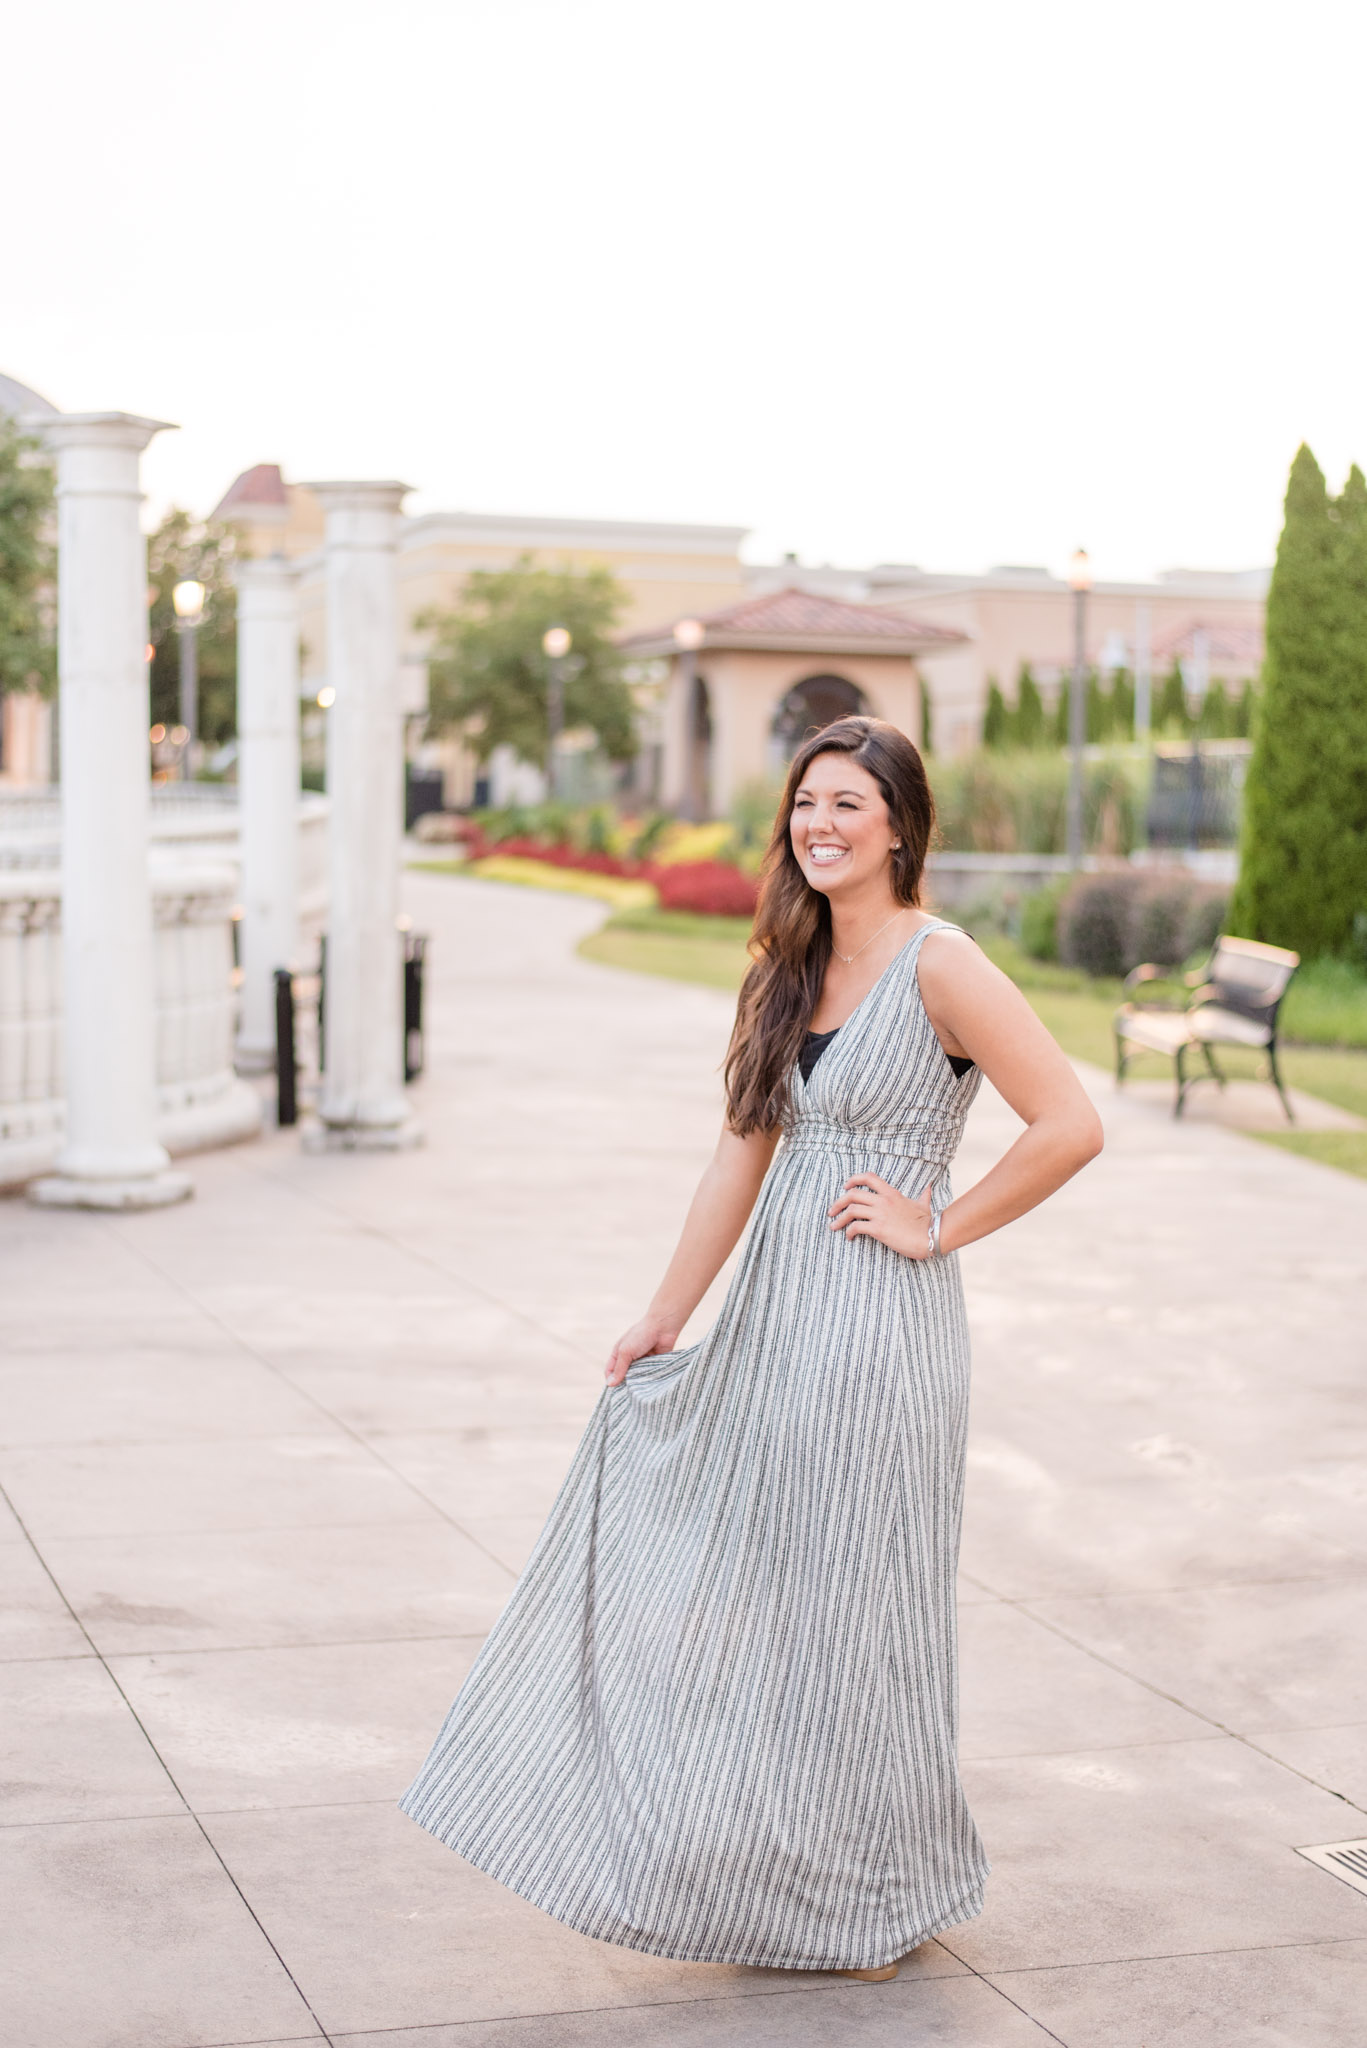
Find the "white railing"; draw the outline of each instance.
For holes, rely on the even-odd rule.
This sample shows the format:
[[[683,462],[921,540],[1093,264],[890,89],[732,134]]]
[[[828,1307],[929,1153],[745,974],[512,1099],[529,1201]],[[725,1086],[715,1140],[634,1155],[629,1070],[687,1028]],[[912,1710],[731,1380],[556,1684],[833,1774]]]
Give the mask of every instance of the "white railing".
[[[60,878],[54,870],[0,874],[0,1186],[24,1180],[48,1167],[57,1153],[63,1126],[61,1055]]]
[[[231,932],[237,873],[229,862],[191,862],[163,851],[153,858],[158,1136],[170,1151],[181,1153],[250,1136],[261,1124],[261,1099],[232,1069],[235,1016]],[[64,1112],[61,1052],[60,870],[51,867],[0,872],[0,1186],[21,1183],[50,1168],[62,1143]]]

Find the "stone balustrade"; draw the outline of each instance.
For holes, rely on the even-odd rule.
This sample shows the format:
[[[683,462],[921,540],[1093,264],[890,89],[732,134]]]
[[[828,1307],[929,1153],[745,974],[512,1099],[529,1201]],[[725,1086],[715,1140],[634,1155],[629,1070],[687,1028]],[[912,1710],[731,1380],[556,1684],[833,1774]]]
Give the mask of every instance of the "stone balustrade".
[[[236,789],[230,785],[166,785],[151,788],[150,840],[154,851],[240,867],[240,815]],[[9,789],[0,784],[0,873],[58,867],[61,855],[61,798],[55,789]],[[328,798],[305,791],[299,798],[299,916],[302,938],[314,947],[325,925],[328,896]]]
[[[232,925],[237,879],[233,864],[160,853],[152,856],[156,1041],[156,1136],[171,1154],[183,1153],[248,1137],[261,1125],[261,1098],[233,1072],[235,1005],[232,965]],[[56,866],[0,868],[0,1186],[20,1184],[49,1169],[60,1150],[64,1127],[61,1012],[61,876]]]

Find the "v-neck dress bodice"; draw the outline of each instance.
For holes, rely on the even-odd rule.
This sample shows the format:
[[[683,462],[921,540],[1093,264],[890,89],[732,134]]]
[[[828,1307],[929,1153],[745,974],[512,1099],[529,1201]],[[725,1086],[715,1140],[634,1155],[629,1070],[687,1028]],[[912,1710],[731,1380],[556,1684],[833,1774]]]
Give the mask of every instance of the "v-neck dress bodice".
[[[957,1257],[910,1260],[868,1236],[849,1240],[829,1228],[828,1209],[848,1177],[867,1169],[940,1209],[950,1198],[948,1170],[981,1075],[952,1069],[920,1000],[917,960],[936,919],[914,934],[804,1077],[795,1066],[787,1123],[718,1320],[698,1344],[636,1361],[621,1388],[605,1390],[533,1556],[402,1805],[413,1818],[471,1862],[579,1932],[663,1957],[803,1969],[878,1967],[980,1910],[986,1863],[957,1775],[955,1593],[970,1360]]]

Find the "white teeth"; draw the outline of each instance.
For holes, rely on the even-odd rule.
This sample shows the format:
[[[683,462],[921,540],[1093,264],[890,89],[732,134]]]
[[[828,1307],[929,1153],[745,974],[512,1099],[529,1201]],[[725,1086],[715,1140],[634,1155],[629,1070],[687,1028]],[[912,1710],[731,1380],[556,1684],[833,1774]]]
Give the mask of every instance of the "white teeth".
[[[809,847],[810,858],[818,864],[829,864],[843,856],[844,848],[822,844]]]

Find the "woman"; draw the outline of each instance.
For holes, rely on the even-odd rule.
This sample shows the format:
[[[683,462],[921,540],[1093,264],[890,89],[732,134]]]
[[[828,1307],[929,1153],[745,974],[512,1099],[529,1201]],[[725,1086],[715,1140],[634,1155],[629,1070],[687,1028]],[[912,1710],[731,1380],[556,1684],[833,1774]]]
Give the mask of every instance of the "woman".
[[[902,732],[877,720],[847,717],[807,740],[793,761],[772,842],[727,1066],[727,1121],[655,1300],[611,1351],[605,1391],[534,1554],[403,1806],[465,1858],[581,1933],[664,1957],[891,1977],[904,1953],[981,1909],[986,1863],[957,1778],[954,1596],[968,1383],[968,1348],[956,1251],[1033,1208],[1100,1150],[1100,1123],[1066,1060],[1016,989],[961,932],[917,908],[934,807],[919,754]],[[983,1073],[1025,1120],[1023,1134],[976,1188],[953,1200],[947,1171]],[[750,1235],[718,1320],[701,1342],[677,1351],[678,1335],[754,1213]]]

